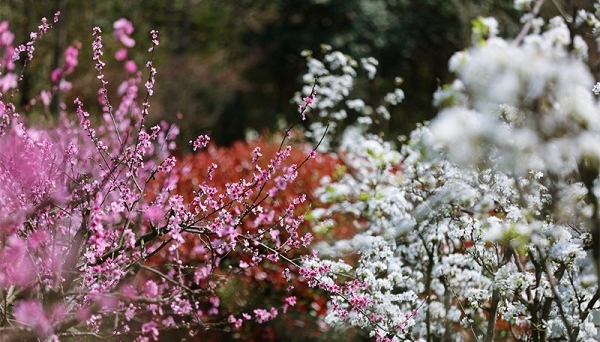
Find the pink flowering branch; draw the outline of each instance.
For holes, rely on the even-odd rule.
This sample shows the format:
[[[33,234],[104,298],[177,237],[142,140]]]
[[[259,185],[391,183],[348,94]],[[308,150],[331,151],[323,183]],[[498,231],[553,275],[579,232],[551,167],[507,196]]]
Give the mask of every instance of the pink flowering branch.
[[[306,120],[306,113],[311,106],[312,106],[316,98],[316,90],[315,90],[317,83],[317,79],[315,79],[311,92],[309,96],[303,98],[303,103],[299,105],[300,114],[303,121]]]
[[[0,334],[9,341],[31,338],[58,338],[72,336],[159,338],[161,331],[191,329],[189,324],[200,329],[240,323],[236,318],[219,321],[218,317],[229,317],[221,306],[217,288],[245,269],[267,263],[288,263],[293,268],[300,269],[288,253],[309,246],[313,237],[299,230],[304,217],[297,212],[307,197],[299,194],[279,211],[269,209],[282,191],[297,180],[298,172],[310,158],[314,158],[321,140],[300,163],[289,163],[292,146],[287,144],[293,125],[285,132],[276,154],[264,166],[260,149],[256,148],[250,157],[254,171],[246,178],[225,184],[224,190],[209,184],[218,165],[213,163],[190,201],[176,193],[179,180],[176,157],[171,154],[178,128],[163,122],[148,129],[145,124],[155,84],[154,49],[159,44],[156,30],[151,32],[152,45],[147,82],[143,82],[141,72],[132,71],[118,88],[119,104],[113,106],[108,94],[109,82],[105,77],[104,46],[100,28],[94,28],[93,59],[100,83],[98,96],[103,118],[98,125],[78,97],[74,102],[75,119],[63,112],[55,127],[40,129],[28,127],[18,121],[14,104],[0,101],[4,114],[9,116],[1,126],[9,132],[0,143],[14,139],[24,145],[22,162],[9,166],[7,159],[0,168],[0,195],[12,193],[16,196],[0,196],[2,229],[0,243],[0,282],[1,312]],[[295,296],[288,296],[279,307],[257,308],[241,317],[265,323],[296,304]],[[65,54],[65,65],[50,76],[53,84],[77,66],[78,47],[69,47]],[[126,47],[133,46],[128,22],[120,21],[115,24],[115,37]],[[195,150],[208,147],[210,137],[202,135],[190,142]],[[233,259],[240,269],[225,270],[222,265]],[[128,63],[126,49],[114,57],[122,62]],[[18,145],[11,141],[7,146],[11,151]],[[190,253],[189,241],[197,241]],[[139,98],[140,89],[145,89],[145,97]],[[307,106],[314,102],[314,96],[307,100]],[[44,25],[36,37],[46,32]]]
[[[10,89],[14,90],[18,88],[18,84],[23,80],[25,70],[29,62],[33,57],[35,49],[34,44],[39,39],[53,26],[48,22],[46,18],[42,18],[37,32],[31,32],[28,42],[15,47],[12,45],[14,41],[14,34],[8,30],[9,25],[6,21],[0,22],[0,48],[5,50],[0,61],[0,68],[3,68],[3,75],[0,79],[0,99],[3,99],[4,94]],[[0,101],[0,137],[6,133],[6,128],[10,126],[11,122],[19,117],[13,102],[15,91],[13,91],[8,102]],[[23,66],[18,77],[14,71],[16,61],[21,59],[21,54],[27,52],[27,57],[24,59]],[[53,19],[54,23],[58,21],[60,12],[56,12]]]

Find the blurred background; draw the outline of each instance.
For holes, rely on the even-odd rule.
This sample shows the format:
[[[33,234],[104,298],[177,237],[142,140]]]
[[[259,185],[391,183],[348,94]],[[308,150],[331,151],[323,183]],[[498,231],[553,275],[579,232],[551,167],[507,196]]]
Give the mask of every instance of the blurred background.
[[[377,101],[392,88],[394,77],[402,77],[406,100],[392,112],[392,119],[384,133],[391,135],[406,134],[419,122],[433,116],[432,94],[439,85],[451,80],[447,70],[447,62],[452,53],[469,45],[471,21],[478,16],[494,15],[500,23],[501,35],[511,35],[517,31],[519,14],[513,8],[512,1],[499,0],[464,1],[460,0],[164,0],[127,1],[32,0],[0,0],[0,20],[8,20],[18,43],[24,42],[31,31],[35,31],[41,17],[52,18],[54,11],[61,10],[61,19],[36,48],[42,53],[26,70],[19,99],[25,103],[39,92],[38,85],[47,85],[51,70],[61,63],[64,49],[78,41],[82,44],[78,67],[74,75],[68,77],[89,111],[94,113],[98,84],[91,59],[92,28],[99,25],[104,33],[106,72],[112,88],[116,88],[123,78],[119,73],[122,67],[110,67],[118,45],[112,35],[112,22],[123,17],[132,21],[136,29],[133,35],[137,45],[130,54],[142,69],[149,55],[146,51],[150,45],[149,30],[159,30],[160,46],[156,49],[155,65],[158,69],[156,91],[151,110],[152,119],[179,122],[184,142],[206,132],[220,145],[226,145],[243,138],[248,130],[276,129],[277,122],[292,120],[297,114],[296,106],[290,103],[293,94],[301,88],[301,76],[306,72],[305,59],[299,53],[306,49],[319,51],[320,44],[325,43],[356,58],[372,56],[380,62],[376,78],[368,84],[357,84],[355,92],[367,102]],[[68,106],[73,100],[64,99]]]

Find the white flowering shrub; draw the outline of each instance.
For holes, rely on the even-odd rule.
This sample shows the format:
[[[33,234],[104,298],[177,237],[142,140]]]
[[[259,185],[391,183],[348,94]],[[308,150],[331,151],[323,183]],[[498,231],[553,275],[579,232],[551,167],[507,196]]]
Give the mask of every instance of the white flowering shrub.
[[[318,60],[312,51],[303,51],[302,55],[306,58],[308,70],[303,79],[305,85],[302,90],[295,95],[293,101],[301,107],[307,97],[318,93],[319,98],[311,109],[314,114],[306,135],[309,139],[319,140],[321,151],[331,150],[333,141],[340,137],[351,118],[355,118],[355,124],[364,129],[375,126],[382,121],[387,121],[391,117],[387,107],[396,105],[404,99],[404,92],[399,88],[394,89],[385,96],[381,104],[371,105],[356,96],[354,92],[355,80],[358,76],[364,74],[369,81],[374,79],[379,62],[374,57],[360,58],[360,63],[350,56],[337,51],[333,51],[330,45],[322,45],[323,61]],[[395,84],[400,85],[403,81],[398,77]],[[330,132],[324,138],[324,132]]]
[[[579,11],[576,18],[553,18],[547,21],[538,15],[542,1],[515,1],[515,9],[525,10],[523,31],[514,39],[498,38],[498,24],[492,17],[474,20],[473,47],[455,54],[448,64],[457,79],[451,84],[440,88],[433,100],[441,108],[438,117],[414,130],[397,151],[392,144],[368,133],[361,123],[345,130],[337,151],[347,170],[338,180],[324,179],[318,194],[330,207],[313,212],[314,221],[331,223],[330,218],[341,213],[351,217],[359,233],[350,238],[317,244],[318,253],[304,260],[302,274],[311,285],[326,290],[331,296],[327,322],[334,325],[353,325],[365,329],[378,341],[597,341],[600,335],[592,317],[600,312],[598,277],[600,270],[600,176],[600,108],[592,90],[599,90],[585,63],[590,46],[575,33],[588,28],[591,35],[598,35],[600,1],[594,11]],[[322,82],[329,72],[323,63],[319,69],[309,68],[306,84],[317,84],[316,109],[323,118],[333,114],[331,103],[349,103],[344,85]],[[352,86],[350,72],[346,84]]]

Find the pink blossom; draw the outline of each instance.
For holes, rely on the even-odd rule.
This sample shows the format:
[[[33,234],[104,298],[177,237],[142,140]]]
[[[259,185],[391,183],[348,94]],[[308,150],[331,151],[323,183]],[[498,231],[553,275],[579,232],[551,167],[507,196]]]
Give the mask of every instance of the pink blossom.
[[[103,308],[106,309],[113,309],[117,308],[118,301],[114,296],[110,295],[98,295],[96,299],[97,303]]]
[[[8,31],[4,31],[0,33],[0,47],[5,46],[11,46],[14,40],[14,35],[12,32]],[[2,23],[6,23],[6,20],[5,22]]]
[[[134,299],[138,294],[138,293],[134,286],[130,284],[127,284],[123,286],[120,291],[122,296],[125,298],[130,299]]]
[[[261,148],[258,146],[257,146],[253,149],[252,156],[252,162],[255,163],[262,157]]]
[[[44,106],[49,106],[51,103],[52,96],[51,92],[50,92],[46,90],[42,90],[40,93],[40,98]]]
[[[6,285],[11,284],[23,286],[28,284],[35,279],[35,266],[32,262],[26,245],[22,238],[15,235],[12,235],[8,238],[7,245],[0,254],[0,282],[2,279],[5,284],[0,284],[1,285]]]
[[[12,46],[8,46],[4,48],[4,53],[1,58],[0,62],[4,67],[6,72],[7,71],[13,71],[15,68],[14,57],[16,49]]]
[[[237,319],[232,315],[231,314],[228,318],[228,322],[234,324],[235,328],[240,328],[242,326],[243,320],[241,319]]]
[[[159,45],[158,36],[158,32],[157,30],[153,30],[149,33],[151,33],[152,41],[153,46],[149,49],[149,52],[152,52],[154,49],[154,47]]]
[[[91,317],[91,309],[88,307],[84,307],[80,309],[79,309],[76,314],[76,318],[80,321],[86,321],[90,319]]]
[[[148,280],[145,285],[144,288],[144,292],[146,296],[151,297],[155,297],[157,296],[159,292],[157,284],[153,281],[152,280]]]
[[[154,91],[155,77],[155,76],[157,72],[156,68],[154,68],[152,62],[150,61],[146,63],[146,67],[149,69],[150,75],[148,81],[145,82],[144,85],[147,90],[149,96],[153,96]],[[148,103],[145,102],[143,105],[146,110],[148,107]]]
[[[101,59],[104,53],[103,51],[102,34],[101,36],[102,30],[98,27],[93,27],[93,36],[96,38],[92,44],[93,54],[93,60],[96,61],[95,69],[98,71],[98,78],[104,83],[105,81],[103,80],[104,76],[102,72],[103,68],[105,64]]]
[[[291,307],[295,306],[297,301],[295,296],[289,296],[284,299],[285,303],[283,307],[283,312],[286,313],[289,307]]]
[[[120,49],[115,56],[124,66],[129,78],[118,88],[117,104],[109,99],[102,61],[104,50],[100,28],[94,28],[93,57],[99,80],[99,115],[93,119],[79,99],[75,100],[75,114],[69,117],[66,104],[55,123],[59,128],[51,131],[25,129],[25,123],[16,119],[18,110],[10,103],[0,102],[0,114],[15,121],[4,121],[0,143],[0,230],[5,237],[0,253],[0,287],[15,285],[22,287],[21,297],[13,300],[14,314],[7,316],[7,322],[15,324],[15,330],[24,325],[45,335],[52,332],[52,323],[75,319],[81,321],[77,329],[88,332],[123,334],[137,329],[138,340],[158,340],[160,330],[174,325],[178,330],[194,314],[208,322],[220,320],[223,316],[215,274],[224,266],[232,269],[235,276],[264,261],[278,262],[282,255],[275,251],[265,252],[244,243],[263,241],[280,246],[286,238],[285,253],[299,241],[297,216],[290,217],[296,207],[271,209],[271,201],[260,199],[269,188],[284,189],[297,177],[295,164],[286,168],[284,163],[290,155],[291,146],[286,146],[257,171],[256,180],[251,176],[227,183],[224,190],[209,183],[218,165],[208,165],[208,175],[198,173],[193,203],[176,194],[180,175],[176,173],[175,143],[178,127],[162,123],[149,129],[144,118],[149,109],[148,95],[152,95],[156,72],[151,59],[148,64],[147,94],[141,94],[144,81],[135,62],[129,59],[127,49]],[[63,67],[51,71],[52,91],[72,87],[64,78],[78,66],[78,44],[65,50]],[[255,315],[230,316],[229,321],[239,328],[246,320],[269,321],[278,315],[279,307],[255,311]],[[115,35],[125,46],[134,45],[132,22],[122,19],[114,23]],[[205,243],[195,244],[189,252],[193,267],[181,255],[181,244],[193,235],[209,233]],[[33,42],[50,27],[49,20],[45,20],[20,52],[34,53]],[[262,236],[251,236],[241,224],[246,217],[261,226]],[[9,66],[5,63],[0,86],[13,87]],[[195,150],[207,147],[210,141],[209,136],[201,135],[191,144]],[[35,99],[48,107],[54,95],[45,89]],[[248,247],[248,258],[230,260],[232,252]],[[297,304],[295,297],[287,297],[284,304],[286,308]],[[252,158],[255,162],[262,156],[260,148],[255,148]],[[152,46],[158,45],[157,32],[152,30]],[[18,301],[24,298],[45,298],[43,303],[36,301]],[[120,317],[115,326],[107,325],[111,317]],[[5,43],[13,39],[6,35],[0,37]],[[148,258],[165,258],[156,264]],[[257,279],[265,280],[268,274],[263,272]],[[8,26],[0,22],[0,29],[7,30]],[[144,319],[129,323],[135,316]]]
[[[73,72],[75,68],[78,64],[78,49],[80,49],[76,46],[69,46],[65,51],[65,63],[64,70],[65,74],[70,74]]]
[[[35,231],[30,234],[28,238],[28,246],[32,249],[34,250],[40,247],[48,238],[48,234],[47,232],[43,230],[38,230],[40,231]]]
[[[8,30],[9,26],[9,22],[7,21],[4,21],[0,22],[0,33],[2,33]]]
[[[304,103],[302,103],[299,107],[301,112],[302,120],[305,120],[306,118],[305,113],[307,109],[308,108],[312,106],[316,97],[316,93],[314,91],[308,96],[303,98]]]
[[[127,47],[131,47],[135,46],[135,40],[130,37],[134,30],[133,24],[128,19],[122,18],[114,22],[113,27],[114,31],[114,35],[123,45]]]
[[[3,93],[7,92],[9,89],[13,89],[17,87],[17,82],[18,78],[16,74],[14,73],[8,73],[1,77],[0,78],[0,88]]]
[[[132,22],[125,18],[120,18],[120,19],[114,22],[113,24],[113,28],[114,30],[124,34],[130,35],[133,33],[134,29]]]
[[[127,58],[128,54],[128,50],[125,48],[120,48],[115,54],[115,59],[118,61],[123,61]]]
[[[193,145],[193,150],[195,151],[200,148],[205,148],[208,144],[210,141],[210,137],[207,135],[200,135],[193,141],[189,141],[189,143]]]
[[[65,80],[66,79],[61,79],[59,82],[59,89],[62,91],[68,91],[72,89],[72,83]]]
[[[258,323],[262,323],[271,319],[269,312],[263,309],[255,309],[254,312],[256,316],[256,320]]]
[[[158,205],[154,205],[149,207],[144,211],[144,218],[149,221],[153,222],[158,221],[164,217],[165,213],[164,209],[162,208]]]
[[[264,309],[256,309],[254,310],[255,316],[256,321],[259,323],[263,323],[270,320],[274,319],[278,314],[278,312],[275,308],[271,308],[270,311],[268,311]]]
[[[131,74],[134,74],[138,69],[137,64],[132,60],[127,60],[124,65],[125,71]]]
[[[219,307],[220,303],[220,298],[215,296],[209,298],[209,302],[215,307]]]
[[[44,338],[52,334],[52,327],[50,322],[44,311],[40,302],[33,300],[26,301],[21,301],[16,304],[13,312],[16,321],[23,325],[31,327],[37,334],[40,338]]]
[[[172,316],[169,316],[162,320],[162,324],[166,327],[174,326],[177,324]]]
[[[152,337],[155,341],[157,341],[159,336],[159,332],[157,328],[157,324],[153,321],[145,323],[144,323],[141,328],[143,333],[151,333]]]
[[[311,233],[306,233],[305,235],[301,237],[301,241],[303,246],[308,247],[312,241],[313,237]]]

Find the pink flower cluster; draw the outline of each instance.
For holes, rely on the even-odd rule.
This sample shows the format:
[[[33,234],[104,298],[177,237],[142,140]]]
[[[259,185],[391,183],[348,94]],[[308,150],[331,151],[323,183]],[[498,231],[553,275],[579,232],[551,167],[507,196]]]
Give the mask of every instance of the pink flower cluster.
[[[307,109],[312,106],[316,98],[316,93],[313,88],[312,92],[311,92],[310,96],[304,97],[303,101],[305,102],[301,104],[300,104],[299,108],[301,113],[301,117],[303,121],[307,119],[305,114]]]
[[[229,280],[220,273],[228,265],[240,265],[229,272],[230,277],[263,263],[295,263],[285,256],[288,251],[310,243],[312,236],[298,231],[304,218],[295,211],[307,198],[300,194],[278,209],[270,208],[278,194],[296,180],[301,165],[288,162],[292,147],[283,143],[273,159],[263,160],[259,147],[248,158],[253,174],[220,188],[210,182],[218,164],[213,163],[198,180],[193,197],[176,194],[179,178],[175,171],[179,163],[173,154],[178,127],[162,122],[149,128],[145,124],[157,72],[149,60],[145,97],[141,98],[142,72],[128,64],[128,50],[135,45],[132,22],[121,19],[114,23],[115,36],[125,48],[118,50],[114,59],[125,63],[126,77],[117,87],[118,105],[109,95],[110,80],[104,73],[104,43],[100,28],[93,28],[93,58],[99,81],[98,100],[101,111],[96,118],[78,97],[70,107],[61,103],[60,118],[53,127],[33,128],[20,121],[15,105],[0,98],[0,254],[0,294],[4,298],[7,318],[0,326],[7,340],[59,338],[69,334],[103,334],[109,330],[125,339],[158,340],[165,329],[191,330],[205,327],[230,314],[221,305],[218,288]],[[64,76],[72,73],[78,65],[79,47],[76,43],[65,51],[63,65],[50,73],[51,89],[41,92],[43,104],[48,105],[54,92],[73,90],[64,86]],[[270,321],[297,304],[295,296],[287,296],[280,308],[257,308],[238,319],[230,315],[229,322],[236,326],[252,318],[259,323]],[[0,47],[6,54],[14,38],[8,31],[8,24],[0,23]],[[35,51],[33,42],[51,27],[44,20],[30,42],[14,52]],[[210,137],[203,135],[190,142],[195,150],[209,146]],[[3,58],[4,77],[14,67]],[[152,53],[158,45],[157,32],[152,31]],[[4,79],[7,90],[16,86]]]
[[[0,24],[0,72],[0,92],[4,93],[10,89],[16,88],[17,84],[17,76],[14,72],[15,66],[13,56],[15,53],[15,47],[12,45],[14,40],[14,34],[9,29],[9,23],[3,20]]]
[[[80,43],[76,43],[75,45],[70,46],[66,49],[64,54],[65,58],[65,62],[63,68],[57,68],[53,70],[50,76],[52,83],[58,84],[60,80],[59,88],[62,90],[70,90],[71,86],[68,82],[62,80],[62,76],[71,74],[75,69],[78,64],[78,54],[81,47]]]
[[[193,141],[188,142],[193,145],[193,151],[196,151],[201,148],[206,148],[208,145],[210,141],[210,137],[206,135],[200,135]]]

